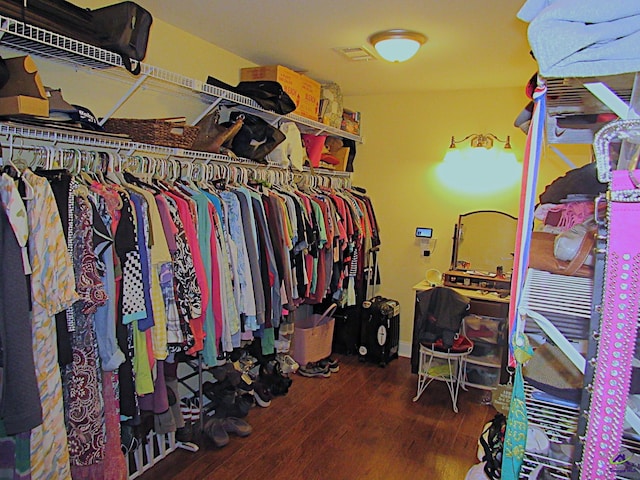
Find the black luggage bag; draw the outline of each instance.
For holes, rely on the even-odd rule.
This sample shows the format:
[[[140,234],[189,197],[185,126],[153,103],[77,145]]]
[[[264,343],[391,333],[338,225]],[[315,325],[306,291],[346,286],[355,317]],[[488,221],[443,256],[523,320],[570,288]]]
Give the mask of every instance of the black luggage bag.
[[[361,323],[362,313],[361,306],[357,306],[340,307],[333,315],[335,320],[334,327],[334,331],[332,351],[340,354],[353,355],[357,354],[360,345]]]
[[[140,64],[132,65],[130,59],[140,61],[145,57],[150,29],[153,20],[151,14],[141,6],[131,1],[125,1],[93,10],[79,7],[65,0],[0,0],[0,14],[78,41],[99,47],[120,55],[124,67],[133,74],[140,74]]]
[[[400,306],[398,301],[379,296],[375,296],[370,300],[363,302],[361,331],[359,353],[360,360],[378,363],[382,368],[393,359],[398,357],[400,321]]]
[[[7,16],[37,27],[87,43],[95,37],[95,29],[92,23],[92,14],[90,10],[82,8],[64,0],[28,0],[25,4],[24,0],[1,0],[0,5],[0,14]]]

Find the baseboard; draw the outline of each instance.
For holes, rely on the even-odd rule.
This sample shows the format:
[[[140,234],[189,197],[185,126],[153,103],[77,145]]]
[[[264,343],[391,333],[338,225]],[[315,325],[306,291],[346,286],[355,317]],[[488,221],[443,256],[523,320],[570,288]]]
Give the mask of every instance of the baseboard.
[[[404,357],[410,358],[411,356],[412,344],[409,342],[404,342],[400,341],[399,344],[399,350],[398,352],[399,356]]]

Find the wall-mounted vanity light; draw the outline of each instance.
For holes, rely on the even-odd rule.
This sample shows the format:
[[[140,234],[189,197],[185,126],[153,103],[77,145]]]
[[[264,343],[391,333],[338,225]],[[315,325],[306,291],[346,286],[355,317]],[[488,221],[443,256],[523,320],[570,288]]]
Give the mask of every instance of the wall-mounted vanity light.
[[[436,167],[439,180],[451,189],[472,193],[492,193],[512,186],[520,179],[522,171],[522,165],[517,159],[511,147],[509,135],[504,141],[492,133],[471,134],[458,141],[452,135],[449,147],[441,163]],[[468,146],[457,146],[468,141]]]

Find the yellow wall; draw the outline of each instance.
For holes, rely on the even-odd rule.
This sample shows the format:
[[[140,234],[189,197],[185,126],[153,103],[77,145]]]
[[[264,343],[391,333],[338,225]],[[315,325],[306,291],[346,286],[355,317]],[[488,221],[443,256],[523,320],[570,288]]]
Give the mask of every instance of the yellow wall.
[[[450,260],[453,228],[460,213],[482,209],[494,209],[517,215],[520,188],[514,187],[502,194],[478,197],[449,192],[435,181],[434,166],[442,159],[452,135],[461,138],[471,133],[493,133],[502,138],[511,134],[514,149],[521,160],[526,135],[512,126],[513,120],[526,104],[523,79],[523,88],[436,92],[412,95],[353,96],[345,98],[345,106],[362,112],[364,144],[359,146],[355,162],[354,184],[365,187],[373,201],[381,228],[382,245],[380,267],[383,283],[378,292],[400,301],[402,309],[401,342],[411,342],[414,293],[410,287],[423,279],[427,268],[448,269]],[[239,69],[254,64],[154,18],[145,62],[204,82],[209,74],[235,86],[239,77]],[[120,82],[98,71],[88,72],[36,58],[44,85],[62,89],[65,100],[90,108],[98,116],[105,115],[128,89],[134,79],[126,73]],[[191,121],[205,108],[200,101],[160,92],[147,83],[113,116],[147,118],[184,115]],[[568,169],[567,165],[553,153],[543,160],[539,185],[545,185]],[[432,256],[426,259],[413,234],[417,226],[433,227],[437,243]],[[587,148],[560,146],[561,150],[578,166],[589,160]],[[95,8],[112,2],[97,0],[76,1],[83,7]],[[19,55],[14,51],[0,48],[0,53],[6,57]]]
[[[434,168],[444,157],[452,135],[460,139],[471,133],[493,133],[503,139],[510,134],[513,148],[521,162],[526,138],[524,133],[512,126],[514,119],[527,103],[523,88],[433,92],[419,95],[357,96],[344,98],[348,107],[362,112],[364,144],[359,147],[355,162],[354,184],[365,188],[373,200],[381,230],[380,270],[382,283],[377,292],[401,303],[401,342],[411,343],[414,301],[413,285],[423,280],[428,269],[435,268],[444,273],[450,266],[453,230],[459,214],[475,210],[497,210],[518,216],[520,184],[500,193],[481,196],[456,193],[443,188],[436,178]],[[542,188],[569,169],[555,153],[542,159],[539,180]],[[430,257],[423,257],[421,245],[414,235],[417,226],[432,227],[437,238],[435,249]],[[588,148],[581,146],[559,146],[560,150],[574,163],[581,165],[589,160]]]

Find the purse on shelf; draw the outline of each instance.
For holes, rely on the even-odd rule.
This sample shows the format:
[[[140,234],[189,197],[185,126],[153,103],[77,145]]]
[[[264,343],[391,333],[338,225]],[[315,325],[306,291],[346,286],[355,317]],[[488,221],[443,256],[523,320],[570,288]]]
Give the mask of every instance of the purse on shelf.
[[[575,226],[568,230],[557,235],[552,233],[536,231],[532,233],[529,258],[529,267],[534,269],[547,271],[556,274],[581,277],[593,277],[593,252],[597,227],[593,222],[589,221]]]
[[[296,109],[296,105],[292,98],[285,92],[282,86],[279,82],[266,80],[248,81],[241,81],[235,87],[208,75],[207,84],[220,88],[245,96],[254,100],[260,107],[273,112],[284,115],[292,112]]]
[[[194,150],[203,151],[211,153],[222,154],[233,156],[233,152],[230,149],[234,138],[242,127],[244,120],[244,115],[238,115],[236,119],[232,122],[219,123],[220,116],[218,111],[210,113],[201,119],[197,125],[200,128],[198,136],[194,142],[193,147]]]
[[[230,121],[235,122],[240,115],[244,115],[244,121],[240,129],[233,139],[232,144],[232,150],[238,156],[243,157],[264,164],[268,163],[265,157],[277,147],[281,143],[285,140],[285,135],[277,128],[271,125],[261,118],[254,115],[237,112],[232,112],[230,116]]]

